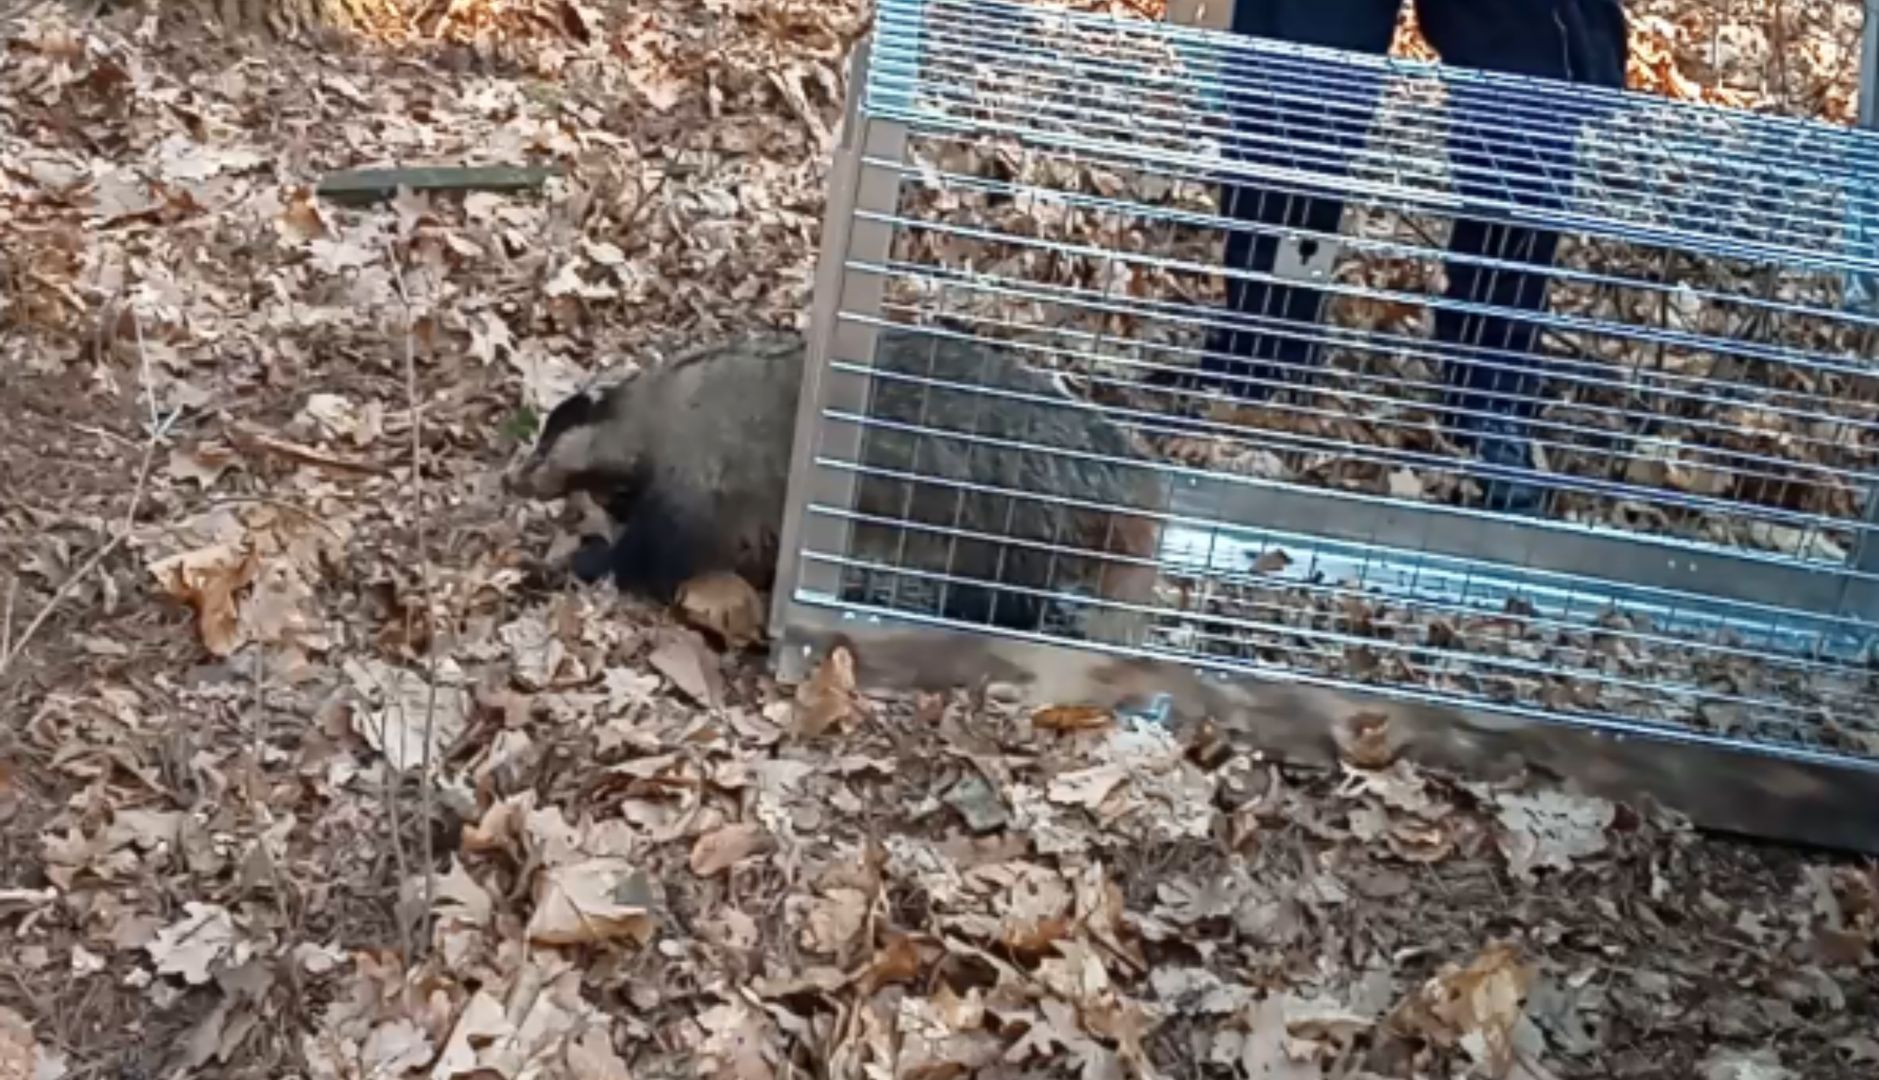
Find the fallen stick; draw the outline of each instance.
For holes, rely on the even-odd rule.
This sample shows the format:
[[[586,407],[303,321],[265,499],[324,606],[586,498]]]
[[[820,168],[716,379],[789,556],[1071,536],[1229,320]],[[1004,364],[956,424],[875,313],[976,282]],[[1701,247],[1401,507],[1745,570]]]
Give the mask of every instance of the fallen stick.
[[[364,204],[388,200],[400,189],[453,192],[482,191],[505,193],[538,189],[550,178],[561,175],[560,169],[549,167],[498,166],[419,166],[348,170],[331,173],[321,179],[316,187],[317,196],[331,201],[352,204]]]

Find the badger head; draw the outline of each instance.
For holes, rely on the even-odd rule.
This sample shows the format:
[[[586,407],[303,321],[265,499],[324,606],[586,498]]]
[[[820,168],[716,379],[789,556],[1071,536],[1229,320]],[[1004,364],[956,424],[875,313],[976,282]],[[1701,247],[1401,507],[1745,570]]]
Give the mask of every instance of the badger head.
[[[566,398],[548,414],[530,452],[505,475],[505,485],[510,491],[539,500],[556,499],[580,491],[606,498],[625,491],[634,484],[638,457],[633,440],[635,433],[623,414],[620,385],[609,389],[587,388]]]

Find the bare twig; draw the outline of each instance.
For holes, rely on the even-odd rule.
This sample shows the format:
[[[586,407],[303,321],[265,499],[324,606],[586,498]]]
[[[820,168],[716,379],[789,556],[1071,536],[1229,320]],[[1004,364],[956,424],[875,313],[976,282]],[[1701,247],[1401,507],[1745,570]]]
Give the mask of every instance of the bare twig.
[[[404,312],[403,355],[407,402],[410,418],[410,471],[414,542],[425,626],[427,688],[419,780],[424,887],[418,938],[421,948],[428,949],[434,892],[435,851],[433,834],[434,790],[433,766],[438,667],[434,601],[427,544],[423,478],[422,421],[415,356],[415,313],[403,274],[396,237],[389,243],[388,264]]]
[[[402,943],[402,950],[407,966],[415,962],[416,956],[413,928],[400,909],[404,894],[405,884],[411,880],[411,868],[406,850],[402,816],[399,808],[401,795],[401,771],[387,758],[383,761],[384,794],[391,823],[393,856],[397,872],[398,884],[394,890],[393,920],[398,927]]]
[[[251,758],[249,764],[249,796],[254,799],[258,792],[264,792],[263,775],[264,769],[263,762],[267,731],[265,650],[261,642],[253,642],[252,666],[253,700],[251,720]]]
[[[157,405],[139,320],[137,338],[141,369],[141,378],[150,415],[149,433],[145,443],[132,494],[118,531],[66,580],[0,657],[0,679],[6,675],[30,642],[51,616],[89,575],[129,539],[146,492],[157,449],[185,411],[179,407],[163,418]]]
[[[11,652],[13,617],[18,584],[18,575],[9,574],[6,598],[4,609],[0,611],[0,657],[8,657]]]
[[[403,678],[408,673],[398,670],[399,686],[389,687],[367,669],[361,669],[379,699],[385,703],[386,715],[377,722],[377,743],[381,747],[383,796],[390,821],[392,858],[396,872],[392,916],[401,937],[403,958],[409,965],[416,956],[412,927],[403,912],[404,890],[411,877],[411,861],[407,851],[401,802],[402,775],[405,764],[403,753],[394,761],[387,747],[393,738],[385,726],[395,716],[401,739],[408,726],[404,710]]]

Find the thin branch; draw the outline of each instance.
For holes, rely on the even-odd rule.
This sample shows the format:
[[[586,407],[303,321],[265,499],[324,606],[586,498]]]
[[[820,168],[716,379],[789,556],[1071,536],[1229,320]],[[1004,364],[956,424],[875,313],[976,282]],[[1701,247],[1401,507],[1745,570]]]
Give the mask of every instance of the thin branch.
[[[395,236],[387,247],[390,272],[404,312],[403,355],[406,395],[410,418],[410,474],[414,540],[425,629],[427,693],[423,726],[422,757],[419,777],[424,890],[418,937],[421,947],[429,950],[435,881],[434,818],[434,749],[438,667],[434,601],[427,544],[423,478],[422,415],[418,394],[415,339],[415,313],[402,271],[398,240]]]
[[[402,773],[387,757],[382,763],[383,789],[391,824],[393,857],[397,872],[398,886],[394,889],[393,920],[399,931],[405,964],[408,968],[416,962],[416,956],[413,929],[401,910],[405,884],[411,880],[411,871],[406,851],[402,816],[399,807]]]
[[[10,656],[11,648],[14,610],[19,580],[17,574],[9,574],[7,581],[8,585],[4,610],[0,612],[0,657]]]
[[[249,764],[249,797],[254,798],[257,792],[265,792],[264,775],[264,755],[268,730],[266,706],[266,678],[265,649],[261,641],[252,642],[251,674],[253,686],[253,700],[251,716],[251,758]]]

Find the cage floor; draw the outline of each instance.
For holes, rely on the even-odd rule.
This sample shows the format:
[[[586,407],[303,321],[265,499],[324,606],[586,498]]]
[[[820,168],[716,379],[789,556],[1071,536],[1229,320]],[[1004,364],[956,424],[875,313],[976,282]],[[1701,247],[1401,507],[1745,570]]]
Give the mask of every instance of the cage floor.
[[[1170,612],[1159,616],[1148,646],[1167,655],[1227,658],[1253,672],[1303,671],[1365,684],[1421,690],[1455,700],[1538,709],[1569,717],[1663,725],[1755,741],[1879,756],[1879,672],[1869,663],[1870,633],[1858,624],[1737,608],[1694,595],[1625,588],[1514,567],[1450,561],[1305,537],[1189,528],[1167,533],[1166,562],[1194,567],[1193,576],[1169,576],[1161,588]]]

